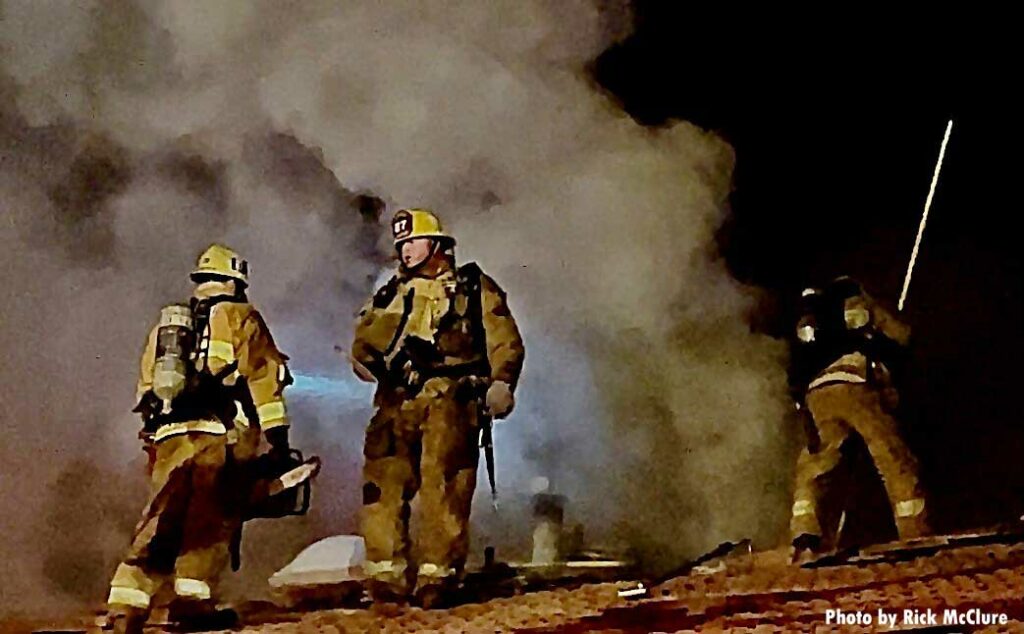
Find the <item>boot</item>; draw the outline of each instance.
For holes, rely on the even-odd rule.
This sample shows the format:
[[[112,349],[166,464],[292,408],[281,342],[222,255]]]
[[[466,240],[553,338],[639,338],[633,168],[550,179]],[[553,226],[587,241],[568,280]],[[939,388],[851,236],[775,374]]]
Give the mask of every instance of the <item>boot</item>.
[[[128,607],[119,607],[108,611],[107,626],[102,629],[108,629],[115,634],[142,634],[145,625],[148,617],[148,610],[140,608]]]
[[[404,605],[408,603],[408,592],[406,588],[398,584],[383,580],[373,579],[368,579],[365,586],[366,592],[370,599],[375,604],[385,604]]]
[[[791,563],[798,564],[802,564],[812,559],[822,552],[822,539],[820,535],[806,533],[802,533],[793,539],[791,547]]]
[[[420,581],[414,593],[414,604],[421,608],[429,610],[436,609],[446,609],[455,606],[458,602],[458,584],[454,578],[445,578],[441,579],[432,579],[428,581]]]
[[[203,600],[178,598],[169,605],[168,612],[168,619],[172,624],[172,630],[185,632],[230,629],[238,623],[238,614],[229,608],[219,608],[212,600]]]

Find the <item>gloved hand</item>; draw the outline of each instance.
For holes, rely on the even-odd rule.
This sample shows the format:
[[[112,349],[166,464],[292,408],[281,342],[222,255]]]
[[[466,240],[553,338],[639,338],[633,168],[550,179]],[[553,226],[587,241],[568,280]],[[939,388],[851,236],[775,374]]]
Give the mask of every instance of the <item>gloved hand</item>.
[[[265,436],[269,444],[271,445],[270,454],[276,456],[286,457],[290,452],[290,446],[288,434],[288,428],[283,426],[273,428],[266,431]]]
[[[373,374],[364,364],[352,358],[351,361],[354,372],[359,379],[365,382],[373,383],[377,381],[376,377]]]
[[[859,296],[846,299],[844,303],[844,319],[847,329],[856,330],[863,328],[869,325],[871,321],[871,315],[870,310],[864,298]]]
[[[152,390],[147,390],[141,397],[132,411],[140,414],[144,422],[148,422],[161,413],[163,406],[163,402],[155,394]]]
[[[501,381],[495,381],[489,387],[486,393],[485,400],[485,413],[495,419],[503,419],[511,412],[514,406],[514,398],[511,387],[508,383]]]

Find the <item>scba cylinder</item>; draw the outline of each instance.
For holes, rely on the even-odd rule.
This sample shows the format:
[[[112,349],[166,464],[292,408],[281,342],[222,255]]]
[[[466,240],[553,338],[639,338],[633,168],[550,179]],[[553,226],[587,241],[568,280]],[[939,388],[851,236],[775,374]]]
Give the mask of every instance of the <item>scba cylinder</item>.
[[[193,335],[193,316],[189,305],[173,304],[163,308],[158,326],[153,386],[153,392],[163,403],[163,412],[168,413],[171,408],[171,401],[183,391],[188,379],[190,357]]]

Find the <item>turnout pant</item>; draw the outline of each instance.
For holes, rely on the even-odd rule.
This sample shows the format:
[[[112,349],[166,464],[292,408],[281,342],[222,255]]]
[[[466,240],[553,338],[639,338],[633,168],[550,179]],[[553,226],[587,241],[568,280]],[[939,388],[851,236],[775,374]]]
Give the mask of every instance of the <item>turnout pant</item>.
[[[860,435],[884,484],[900,538],[905,539],[922,536],[929,532],[924,494],[919,479],[918,463],[901,437],[897,422],[884,407],[880,393],[868,384],[838,383],[821,386],[808,392],[806,401],[817,436],[799,456],[796,469],[796,482],[791,521],[791,534],[794,539],[802,534],[821,536],[826,544],[835,539],[839,512],[844,505],[845,493],[837,483],[845,478],[846,462],[843,451],[844,445],[853,432]]]
[[[185,599],[208,600],[212,594],[211,586],[228,561],[230,539],[238,524],[229,499],[225,467],[229,462],[226,436],[201,433],[189,433],[168,438],[157,443],[152,469],[149,501],[135,530],[126,556],[113,575],[108,605],[148,610],[152,598],[163,583],[173,584],[174,595]]]
[[[415,575],[420,586],[442,581],[461,573],[469,550],[468,526],[479,453],[478,403],[460,390],[458,381],[450,378],[431,378],[414,398],[402,399],[385,394],[378,395],[376,412],[367,429],[364,448],[365,461],[361,526],[367,549],[366,572],[370,578],[404,592]],[[412,501],[417,497],[417,538],[415,546],[410,543],[409,532]],[[419,565],[413,568],[412,559]]]

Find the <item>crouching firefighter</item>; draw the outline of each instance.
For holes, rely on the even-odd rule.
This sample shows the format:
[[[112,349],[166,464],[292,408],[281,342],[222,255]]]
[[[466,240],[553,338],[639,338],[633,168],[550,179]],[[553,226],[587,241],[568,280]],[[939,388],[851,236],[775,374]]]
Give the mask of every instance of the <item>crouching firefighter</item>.
[[[898,400],[893,375],[898,377],[905,362],[910,333],[907,327],[867,294],[856,281],[841,276],[823,290],[805,289],[792,358],[790,382],[798,407],[805,415],[808,444],[798,458],[790,528],[794,555],[798,559],[813,552],[833,550],[837,545],[842,515],[846,510],[849,474],[848,442],[853,434],[861,436],[886,489],[900,539],[920,537],[929,532],[924,493],[919,478],[918,463],[901,436],[899,424],[894,415]]]
[[[481,443],[491,459],[489,437],[491,418],[504,419],[514,407],[513,395],[523,364],[524,346],[502,289],[473,262],[456,268],[454,254],[455,239],[444,232],[436,215],[424,209],[399,210],[392,221],[393,239],[401,261],[397,274],[375,294],[358,315],[352,352],[353,367],[362,380],[376,381],[375,412],[365,434],[361,530],[366,543],[368,588],[372,598],[379,601],[402,601],[411,595],[422,607],[434,607],[449,602],[462,574],[469,547],[468,525]],[[418,495],[418,536],[416,545],[409,544],[410,503]],[[493,489],[493,461],[488,467]]]
[[[144,348],[135,411],[141,414],[145,425],[140,435],[147,443],[150,460],[150,495],[126,556],[113,575],[108,600],[109,624],[119,631],[140,631],[147,618],[158,589],[172,598],[168,607],[171,620],[200,620],[231,614],[215,611],[215,582],[230,558],[229,551],[243,520],[281,488],[280,483],[257,483],[251,479],[258,472],[267,474],[266,463],[293,464],[283,390],[290,382],[286,356],[278,350],[264,320],[247,299],[248,263],[227,247],[213,245],[201,254],[191,277],[196,284],[190,303],[165,307]],[[256,459],[262,431],[271,448],[266,458]]]

